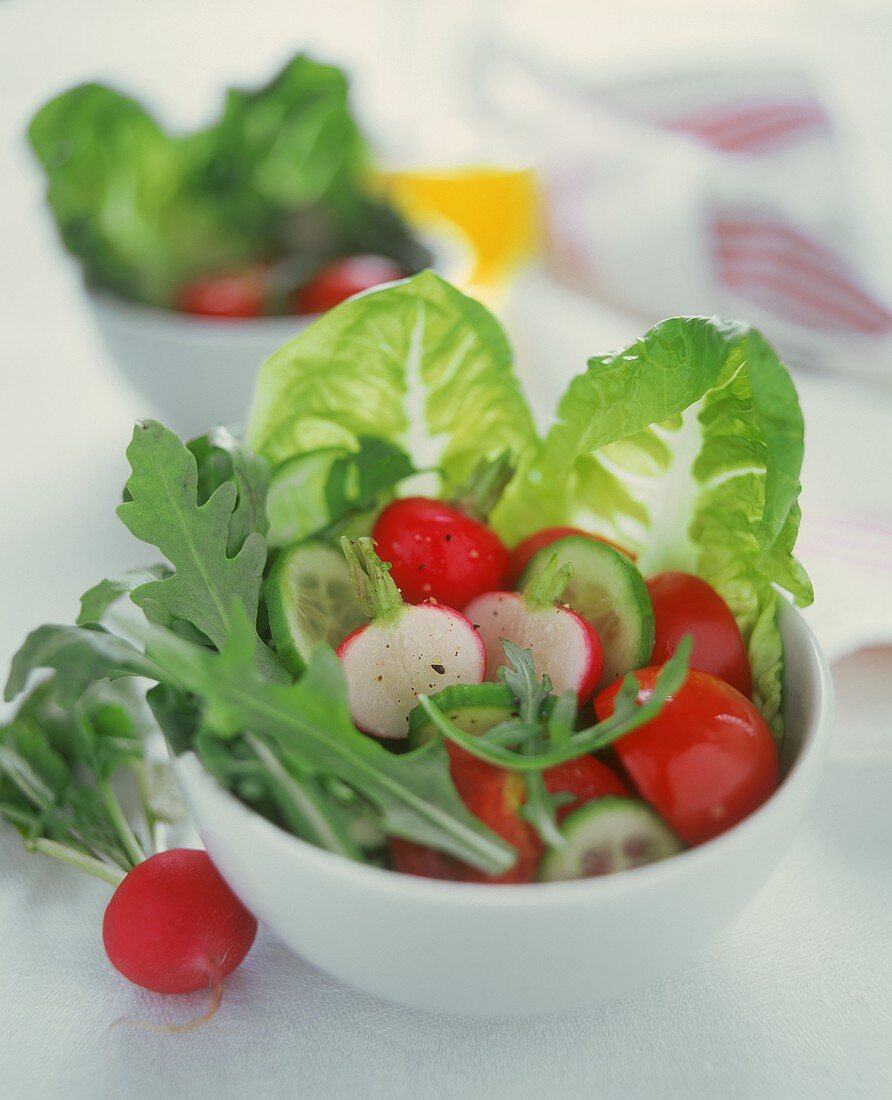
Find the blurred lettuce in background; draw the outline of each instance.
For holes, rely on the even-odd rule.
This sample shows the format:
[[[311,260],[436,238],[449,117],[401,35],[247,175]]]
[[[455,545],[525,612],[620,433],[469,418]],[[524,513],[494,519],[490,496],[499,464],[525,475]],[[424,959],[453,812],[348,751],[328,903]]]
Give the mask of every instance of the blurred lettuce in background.
[[[137,101],[101,84],[82,84],[56,97],[38,111],[27,135],[48,177],[48,200],[67,248],[79,258],[90,281],[127,297],[160,306],[171,305],[180,287],[193,278],[256,260],[279,261],[283,287],[293,287],[336,257],[369,252],[391,258],[412,273],[431,259],[392,207],[378,200],[368,188],[368,150],[349,106],[347,80],[342,70],[298,55],[266,85],[254,91],[229,90],[221,117],[203,130],[175,135],[167,133]]]

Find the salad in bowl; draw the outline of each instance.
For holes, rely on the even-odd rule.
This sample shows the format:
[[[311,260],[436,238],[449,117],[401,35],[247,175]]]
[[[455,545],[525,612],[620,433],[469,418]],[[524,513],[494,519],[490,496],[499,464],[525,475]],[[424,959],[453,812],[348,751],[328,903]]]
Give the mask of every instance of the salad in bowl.
[[[187,132],[169,132],[140,102],[108,86],[87,82],[63,92],[42,106],[30,123],[27,137],[46,178],[48,204],[64,244],[80,263],[96,325],[114,363],[156,404],[179,431],[193,435],[217,420],[242,420],[257,364],[318,315],[356,292],[415,273],[432,264],[433,256],[374,183],[371,153],[351,107],[347,77],[341,69],[298,54],[260,88],[228,90],[220,115],[203,127]]]
[[[715,895],[717,852],[741,850],[738,882],[713,907],[719,915],[758,872],[759,854],[743,847],[800,800],[790,776],[816,722],[784,673],[786,637],[817,692],[819,658],[781,592],[806,605],[812,586],[794,555],[804,428],[792,379],[760,333],[741,324],[697,317],[667,319],[621,352],[595,357],[570,385],[546,434],[537,433],[500,326],[484,306],[429,272],[343,302],[269,358],[260,370],[245,439],[221,427],[186,443],[156,421],[138,421],[128,453],[131,470],[119,517],[162,560],[98,584],[84,595],[77,624],[40,626],[13,659],[6,697],[20,695],[34,669],[51,672],[23,701],[0,743],[0,810],[34,847],[127,885],[141,869],[158,811],[147,793],[141,825],[128,824],[109,794],[115,771],[135,770],[148,790],[137,731],[150,721],[164,733],[194,817],[216,865],[244,903],[308,958],[368,989],[433,1007],[471,1010],[467,984],[439,997],[418,996],[367,972],[371,944],[361,929],[344,935],[331,923],[350,906],[363,905],[380,944],[398,928],[403,951],[422,969],[435,958],[440,985],[454,984],[456,933],[466,917],[489,944],[464,973],[498,965],[500,989],[512,987],[501,949],[549,906],[605,906],[634,895],[695,875]],[[105,938],[113,963],[142,985],[168,992],[131,964],[119,938]],[[605,942],[629,920],[623,906],[603,915]],[[218,987],[224,968],[200,965],[190,981]],[[553,1007],[581,1001],[554,991],[536,1004]],[[251,944],[241,924],[240,947],[227,955],[231,970]],[[434,936],[408,930],[421,906]],[[355,967],[327,949],[332,941],[356,955]],[[578,914],[563,929],[572,941]]]

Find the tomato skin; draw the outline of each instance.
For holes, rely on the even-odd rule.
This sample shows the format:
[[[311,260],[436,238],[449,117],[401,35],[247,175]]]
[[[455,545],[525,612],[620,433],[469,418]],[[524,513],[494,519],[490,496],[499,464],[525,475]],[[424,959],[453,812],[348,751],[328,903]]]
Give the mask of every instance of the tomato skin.
[[[199,316],[223,318],[242,319],[260,317],[264,311],[264,286],[260,269],[251,269],[241,272],[225,273],[194,281],[181,288],[176,298],[176,308],[183,312]]]
[[[745,642],[733,615],[724,600],[707,582],[696,576],[681,572],[665,572],[652,576],[646,583],[653,603],[655,622],[655,639],[652,664],[661,664],[671,658],[684,634],[690,634],[693,639],[690,667],[714,674],[749,698],[752,694],[752,676]]]
[[[691,669],[681,689],[668,700],[659,716],[613,743],[613,748],[626,773],[641,796],[656,809],[687,845],[697,845],[734,826],[761,805],[777,789],[779,774],[778,752],[772,734],[756,707],[736,689],[714,675]],[[622,684],[616,682],[595,698],[597,717],[602,720],[613,713],[614,699]],[[639,702],[650,697],[660,668],[652,667],[634,672],[640,686]]]
[[[608,766],[591,756],[586,755],[547,769],[542,773],[546,788],[552,794],[566,792],[575,796],[575,800],[557,808],[556,815],[559,824],[568,814],[583,804],[593,799],[609,795],[628,796],[630,792],[627,786]]]
[[[499,835],[519,850],[515,866],[500,876],[488,875],[444,853],[401,838],[389,838],[389,852],[394,868],[404,873],[439,879],[486,884],[528,883],[533,881],[543,852],[543,847],[536,832],[519,814],[525,795],[525,786],[521,777],[480,761],[474,761],[482,767],[478,768],[467,762],[476,760],[465,753],[456,769],[453,756],[453,779],[468,809]]]
[[[349,257],[337,260],[324,267],[307,283],[295,292],[293,298],[293,312],[297,314],[323,313],[355,294],[380,284],[397,280],[405,276],[406,272],[400,265],[387,257],[369,254]]]
[[[572,526],[557,526],[538,531],[524,539],[511,550],[508,580],[513,586],[518,583],[531,559],[541,550],[559,539],[569,536],[581,536],[605,543],[635,561],[636,555],[608,539],[602,537]]]
[[[431,598],[450,607],[463,608],[477,595],[501,588],[508,561],[508,552],[497,535],[482,524],[455,508],[442,502],[420,497],[410,497],[391,502],[379,516],[372,533],[380,558],[392,564],[391,574],[405,601],[416,604]]]

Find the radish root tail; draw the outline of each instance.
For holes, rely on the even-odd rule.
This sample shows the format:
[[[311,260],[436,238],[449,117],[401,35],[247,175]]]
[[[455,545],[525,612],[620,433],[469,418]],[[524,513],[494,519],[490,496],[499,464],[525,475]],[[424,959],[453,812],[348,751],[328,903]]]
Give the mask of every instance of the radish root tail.
[[[206,1025],[216,1014],[222,1001],[223,989],[222,975],[219,967],[215,964],[208,964],[208,989],[211,993],[211,1000],[207,1011],[200,1016],[181,1024],[163,1024],[150,1021],[133,1019],[121,1019],[110,1025],[109,1031],[118,1026],[124,1025],[161,1034],[182,1034],[194,1031]]]

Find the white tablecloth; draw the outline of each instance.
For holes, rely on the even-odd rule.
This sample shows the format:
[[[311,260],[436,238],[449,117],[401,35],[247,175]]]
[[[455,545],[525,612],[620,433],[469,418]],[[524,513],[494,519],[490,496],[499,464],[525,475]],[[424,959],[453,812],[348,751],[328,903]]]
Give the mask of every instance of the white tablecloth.
[[[112,1023],[122,1018],[183,1020],[202,1011],[203,997],[164,1000],[135,990],[109,968],[99,938],[107,888],[51,861],[24,854],[13,831],[0,825],[0,1095],[23,1100],[182,1097],[451,1097],[876,1097],[892,1095],[892,812],[892,755],[886,695],[892,669],[892,649],[874,649],[838,662],[839,712],[826,777],[803,829],[778,872],[749,908],[692,969],[669,982],[593,1011],[529,1022],[464,1021],[417,1014],[349,990],[306,966],[263,933],[244,966],[228,981],[223,1008],[211,1025],[187,1036],[163,1036]],[[86,68],[114,72],[119,49],[131,67],[157,68],[163,39],[186,67],[194,49],[213,55],[212,47],[118,25],[106,29],[103,48],[73,55],[75,4],[9,3],[0,24],[1,238],[4,248],[0,300],[0,668],[33,625],[72,618],[78,593],[101,576],[145,559],[113,515],[126,470],[123,454],[133,417],[150,411],[103,360],[81,305],[74,271],[59,261],[52,233],[40,216],[39,184],[20,147],[11,143],[37,99]],[[830,379],[805,378],[800,381],[809,427],[805,514],[892,512],[889,470],[892,395]],[[533,390],[548,399],[588,353],[635,336],[638,322],[569,302],[535,279],[517,323]],[[820,603],[814,621],[832,652],[844,653],[856,639],[838,628],[859,615],[857,638],[889,642],[887,606],[866,583],[867,572],[821,558],[821,537],[807,530]],[[282,50],[260,24],[269,57]],[[218,68],[237,60],[231,37]]]

